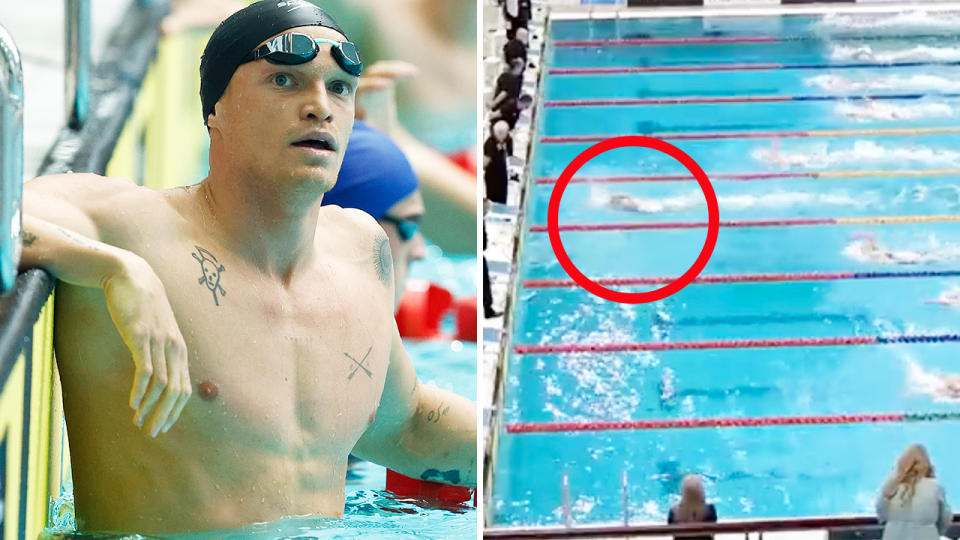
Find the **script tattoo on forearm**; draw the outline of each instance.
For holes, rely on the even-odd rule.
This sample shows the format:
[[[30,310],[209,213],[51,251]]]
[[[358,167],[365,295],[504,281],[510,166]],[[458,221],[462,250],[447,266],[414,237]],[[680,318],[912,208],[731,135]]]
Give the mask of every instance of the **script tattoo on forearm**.
[[[22,244],[27,247],[31,247],[36,240],[37,240],[37,236],[28,231],[24,231],[22,238]]]
[[[427,414],[426,418],[428,422],[436,424],[440,421],[441,416],[446,415],[450,409],[450,405],[446,404],[445,402],[441,402],[439,406],[435,410],[431,408],[431,409]]]
[[[377,235],[374,242],[374,265],[379,279],[386,285],[390,284],[392,268],[392,258],[388,238],[382,233]]]
[[[199,262],[201,266],[202,275],[198,280],[198,284],[205,285],[212,293],[215,305],[219,306],[218,293],[224,297],[226,292],[221,285],[221,275],[225,268],[209,251],[196,245],[197,253],[192,253],[192,257]]]
[[[59,226],[55,228],[66,238],[71,241],[94,251],[101,252],[103,251],[95,242],[88,238],[76,234],[69,230]]]
[[[365,366],[369,355],[372,350],[372,346],[371,346],[360,361],[357,360],[347,352],[343,353],[354,365],[347,378],[349,380],[351,380],[357,372],[361,370],[370,378],[372,378],[372,372]]]

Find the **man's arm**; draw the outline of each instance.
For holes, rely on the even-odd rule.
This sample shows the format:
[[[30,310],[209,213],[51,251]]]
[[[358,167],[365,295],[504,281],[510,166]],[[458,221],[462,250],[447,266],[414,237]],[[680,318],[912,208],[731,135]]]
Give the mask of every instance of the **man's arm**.
[[[125,343],[131,351],[136,368],[129,404],[135,411],[134,422],[141,427],[147,416],[152,415],[147,425],[152,437],[168,429],[177,419],[192,391],[187,364],[186,348],[160,280],[147,262],[136,254],[102,242],[98,218],[117,193],[128,193],[136,187],[131,183],[116,179],[108,179],[89,174],[71,174],[43,177],[27,182],[24,187],[23,246],[20,269],[43,268],[59,280],[76,286],[103,288],[111,317]]]
[[[356,444],[353,453],[359,457],[381,464],[405,475],[425,480],[464,486],[476,486],[477,418],[475,404],[466,398],[437,388],[419,384],[415,371],[403,347],[402,341],[394,324],[394,333],[390,361],[384,390],[375,420]]]

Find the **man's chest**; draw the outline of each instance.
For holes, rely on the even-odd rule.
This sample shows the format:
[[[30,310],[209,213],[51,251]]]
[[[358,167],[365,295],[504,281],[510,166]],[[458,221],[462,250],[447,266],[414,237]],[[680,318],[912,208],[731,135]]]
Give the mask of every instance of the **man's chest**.
[[[379,403],[388,366],[392,333],[392,314],[382,292],[372,287],[369,279],[333,265],[285,289],[204,248],[195,248],[186,261],[157,272],[167,289],[170,302],[187,345],[194,396],[183,415],[184,424],[199,430],[228,429],[257,443],[272,439],[280,452],[292,446],[320,451],[324,445],[352,444],[369,423]]]

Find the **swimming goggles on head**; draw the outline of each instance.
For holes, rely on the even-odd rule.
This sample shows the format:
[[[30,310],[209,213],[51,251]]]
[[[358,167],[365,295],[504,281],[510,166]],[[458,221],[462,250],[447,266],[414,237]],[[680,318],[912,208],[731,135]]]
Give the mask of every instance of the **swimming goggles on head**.
[[[340,41],[318,38],[313,38],[304,34],[291,32],[277,36],[248,54],[241,62],[245,63],[263,58],[274,64],[293,65],[306,63],[314,59],[319,51],[319,44],[332,44],[331,54],[340,67],[349,74],[359,76],[362,70],[362,65],[356,45],[348,41]]]
[[[388,216],[382,216],[381,220],[395,225],[402,241],[406,242],[411,240],[415,235],[419,228],[419,218],[411,219],[400,219]]]

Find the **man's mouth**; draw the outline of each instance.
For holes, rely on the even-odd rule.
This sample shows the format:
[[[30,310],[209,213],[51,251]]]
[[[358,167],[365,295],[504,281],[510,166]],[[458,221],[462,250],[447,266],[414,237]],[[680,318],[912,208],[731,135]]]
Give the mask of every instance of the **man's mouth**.
[[[327,133],[316,132],[303,136],[291,144],[294,146],[319,150],[323,150],[332,152],[336,152],[336,144],[333,136]]]

